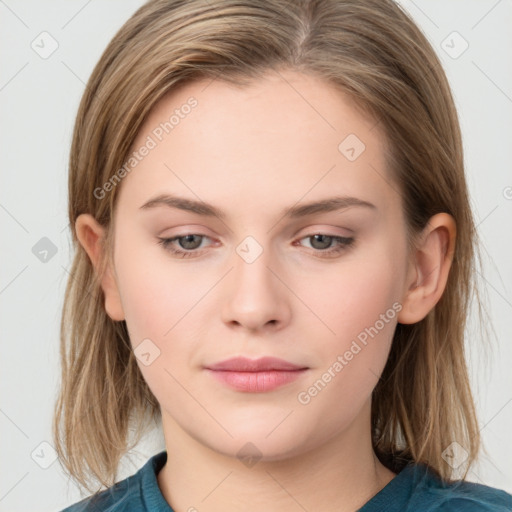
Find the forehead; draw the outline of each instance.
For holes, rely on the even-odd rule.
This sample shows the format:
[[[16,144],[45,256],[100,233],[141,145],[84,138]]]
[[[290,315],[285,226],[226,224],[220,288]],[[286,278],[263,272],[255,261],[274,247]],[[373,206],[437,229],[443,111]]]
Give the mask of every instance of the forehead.
[[[153,194],[172,193],[195,199],[204,197],[210,203],[247,209],[257,205],[262,212],[266,207],[280,209],[303,198],[308,201],[333,192],[377,201],[392,193],[386,173],[386,141],[378,123],[358,109],[350,98],[334,86],[316,77],[291,71],[272,72],[248,85],[240,86],[218,80],[207,79],[183,85],[165,96],[155,105],[138,134],[132,148],[135,152],[146,146],[151,148],[144,157],[134,160],[132,170],[122,182],[121,193],[139,206]]]

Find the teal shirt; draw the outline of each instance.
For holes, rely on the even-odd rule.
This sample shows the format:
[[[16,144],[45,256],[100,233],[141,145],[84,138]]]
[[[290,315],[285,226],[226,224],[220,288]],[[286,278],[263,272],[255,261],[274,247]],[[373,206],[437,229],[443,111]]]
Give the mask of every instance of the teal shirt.
[[[361,508],[360,512],[512,512],[512,495],[492,487],[464,481],[451,484],[439,479],[424,465],[407,465],[387,485]],[[60,512],[174,512],[163,496],[158,486],[157,475],[167,460],[167,452],[163,451],[150,458],[144,466],[133,475],[117,483],[110,488],[68,507]]]

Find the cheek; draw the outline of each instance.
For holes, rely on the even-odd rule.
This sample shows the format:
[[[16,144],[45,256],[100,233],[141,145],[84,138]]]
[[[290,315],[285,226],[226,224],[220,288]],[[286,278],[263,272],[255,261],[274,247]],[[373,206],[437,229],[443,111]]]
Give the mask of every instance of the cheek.
[[[187,380],[186,370],[195,341],[191,322],[195,307],[208,288],[202,290],[189,280],[180,266],[169,262],[162,248],[138,248],[134,247],[123,254],[129,254],[128,258],[119,257],[116,263],[120,291],[129,337],[136,356],[137,363],[144,379],[159,402],[172,410],[183,407],[186,398],[179,383]],[[142,356],[146,353],[150,353],[147,359]]]
[[[401,281],[399,271],[401,264],[398,256],[393,257],[393,251],[389,251],[386,258],[386,251],[381,249],[375,256],[359,254],[353,261],[346,260],[338,273],[331,273],[328,285],[322,288],[311,288],[308,294],[310,307],[322,320],[325,326],[316,319],[315,324],[325,333],[318,337],[319,343],[314,349],[321,353],[316,378],[321,377],[317,387],[321,391],[318,402],[326,403],[341,398],[357,410],[357,402],[361,405],[371,393],[386,363],[401,306],[399,301]],[[322,392],[324,383],[327,392]]]
[[[194,306],[201,296],[200,290],[187,280],[181,265],[170,262],[164,250],[155,244],[146,241],[139,244],[133,244],[123,249],[120,244],[116,265],[120,293],[126,321],[132,343],[135,347],[143,339],[148,338],[154,341],[158,346],[162,346],[180,327],[180,322]]]
[[[330,271],[325,279],[315,279],[315,286],[309,280],[303,288],[301,296],[307,298],[306,303],[317,316],[315,323],[322,326],[318,319],[322,320],[325,339],[329,339],[329,334],[345,342],[355,337],[366,328],[373,326],[400,298],[401,282],[399,271],[401,264],[398,257],[386,256],[384,251],[380,249],[376,256],[369,254],[360,254],[344,261],[335,271]],[[382,330],[389,333],[388,322]],[[388,316],[395,316],[395,310],[391,309]]]

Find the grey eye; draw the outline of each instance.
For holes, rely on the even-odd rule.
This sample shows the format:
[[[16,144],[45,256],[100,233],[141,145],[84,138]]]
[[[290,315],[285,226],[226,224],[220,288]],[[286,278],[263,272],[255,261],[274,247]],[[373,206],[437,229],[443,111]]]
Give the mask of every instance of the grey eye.
[[[175,237],[179,245],[184,249],[190,250],[197,249],[201,244],[203,236],[201,235],[189,234],[179,237]]]

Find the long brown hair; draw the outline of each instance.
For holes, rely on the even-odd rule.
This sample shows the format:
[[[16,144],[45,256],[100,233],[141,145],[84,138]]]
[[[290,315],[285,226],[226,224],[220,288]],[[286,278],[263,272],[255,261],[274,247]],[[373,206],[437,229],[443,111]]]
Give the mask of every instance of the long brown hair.
[[[149,421],[160,419],[160,406],[141,375],[131,348],[125,322],[112,321],[106,312],[99,277],[76,237],[75,222],[79,214],[90,213],[106,228],[106,254],[110,256],[113,212],[121,183],[99,200],[97,190],[114,177],[126,160],[139,129],[156,102],[169,91],[199,78],[219,79],[243,86],[267,71],[287,68],[314,75],[334,84],[381,125],[389,143],[388,167],[401,192],[410,240],[424,228],[430,216],[443,211],[453,215],[457,226],[455,254],[444,295],[423,320],[413,325],[398,324],[387,364],[372,396],[372,426],[374,450],[387,467],[395,468],[405,461],[424,462],[448,480],[454,474],[443,453],[454,440],[468,452],[464,476],[478,454],[480,439],[465,359],[464,334],[470,300],[479,290],[474,286],[477,238],[466,186],[460,128],[449,84],[435,51],[407,13],[392,0],[209,0],[151,0],[138,9],[109,43],[89,79],[77,115],[69,160],[69,215],[75,254],[67,285],[61,323],[61,386],[55,409],[52,433],[61,464],[80,485],[91,491],[90,481],[109,487],[115,482],[120,458],[139,441]]]

